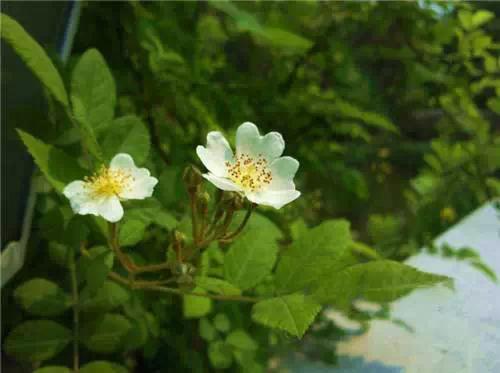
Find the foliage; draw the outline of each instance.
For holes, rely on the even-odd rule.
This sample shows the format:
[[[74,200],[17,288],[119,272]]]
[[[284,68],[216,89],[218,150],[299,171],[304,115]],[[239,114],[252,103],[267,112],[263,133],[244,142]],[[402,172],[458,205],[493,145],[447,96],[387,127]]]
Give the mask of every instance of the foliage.
[[[324,321],[323,306],[333,306],[349,315],[358,314],[353,305],[359,298],[387,304],[418,288],[440,284],[450,286],[449,278],[419,271],[400,262],[426,244],[445,257],[465,260],[495,280],[496,276],[472,249],[432,248],[431,239],[485,201],[499,195],[500,138],[493,122],[498,119],[500,97],[498,43],[492,24],[499,7],[483,10],[470,4],[342,2],[211,2],[85,3],[74,57],[60,70],[16,21],[2,14],[2,36],[47,89],[50,112],[46,121],[24,125],[17,131],[39,168],[38,213],[26,269],[5,289],[3,306],[8,314],[4,352],[18,360],[32,363],[38,373],[70,371],[65,366],[78,366],[81,373],[104,372],[153,371],[160,366],[175,366],[176,371],[219,371],[264,372],[269,358],[282,352],[307,332],[316,341],[325,336],[340,338],[342,333]],[[240,197],[214,190],[210,185],[193,183],[197,175],[182,173],[184,168],[195,161],[195,145],[202,144],[209,129],[230,133],[245,119],[284,134],[288,152],[301,161],[297,182],[302,198],[279,212],[259,208],[248,221]],[[60,191],[70,182],[91,174],[121,151],[129,154],[160,180],[152,199],[124,202],[125,216],[117,227],[93,216],[74,216]],[[213,232],[216,238],[205,242],[203,233]],[[331,362],[331,352],[316,356]]]

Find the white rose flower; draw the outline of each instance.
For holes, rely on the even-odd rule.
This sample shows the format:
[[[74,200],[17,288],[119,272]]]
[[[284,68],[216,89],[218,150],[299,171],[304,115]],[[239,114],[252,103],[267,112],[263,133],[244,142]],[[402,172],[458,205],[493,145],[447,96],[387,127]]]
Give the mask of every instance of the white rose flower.
[[[74,212],[78,214],[85,215],[90,214],[100,216],[110,222],[118,222],[123,216],[124,211],[120,201],[132,199],[143,199],[151,196],[154,188],[158,181],[155,177],[150,176],[150,172],[145,168],[140,168],[136,167],[131,156],[127,154],[119,153],[111,161],[109,167],[103,166],[96,174],[91,177],[87,177],[83,180],[77,180],[70,183],[64,188],[63,193],[70,201],[71,206]]]
[[[277,209],[294,200],[300,196],[300,192],[296,190],[293,180],[300,164],[296,159],[287,156],[281,157],[285,147],[285,143],[280,133],[273,131],[261,137],[258,129],[253,123],[245,122],[237,128],[236,139],[236,154],[234,155],[228,142],[220,132],[210,132],[207,136],[207,147],[198,146],[196,150],[199,157],[209,172],[203,175],[208,180],[218,188],[227,191],[233,191],[241,193],[252,202],[257,204],[271,206]]]

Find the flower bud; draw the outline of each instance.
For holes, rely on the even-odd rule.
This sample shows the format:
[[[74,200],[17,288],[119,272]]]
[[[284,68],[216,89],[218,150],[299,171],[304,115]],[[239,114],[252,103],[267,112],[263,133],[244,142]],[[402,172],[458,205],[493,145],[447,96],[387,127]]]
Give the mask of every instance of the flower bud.
[[[237,193],[233,192],[228,192],[226,191],[222,194],[221,205],[223,208],[224,209],[233,209],[234,205],[234,200],[237,196]]]
[[[206,192],[202,192],[204,193],[198,193],[197,196],[198,209],[202,214],[206,214],[208,211],[208,207],[210,199],[210,195]]]
[[[179,263],[176,269],[176,273],[178,274],[177,281],[179,285],[183,286],[187,286],[194,285],[194,280],[193,276],[195,272],[195,269],[191,264],[187,263]]]
[[[244,201],[245,203],[243,196],[239,195],[241,194],[236,194],[235,198],[233,200],[233,205],[235,210],[239,210],[243,208],[244,206]]]
[[[177,230],[174,230],[173,235],[174,245],[183,246],[186,239],[186,236],[181,232]]]
[[[203,182],[203,177],[200,171],[194,166],[191,165],[185,168],[183,175],[183,179],[187,188],[190,194],[191,193],[195,193],[198,189],[199,185]]]

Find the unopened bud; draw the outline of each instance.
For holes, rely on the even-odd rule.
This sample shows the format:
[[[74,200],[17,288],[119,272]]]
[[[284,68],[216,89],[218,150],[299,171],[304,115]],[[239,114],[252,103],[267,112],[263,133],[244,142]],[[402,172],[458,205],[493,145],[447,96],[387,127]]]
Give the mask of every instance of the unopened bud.
[[[194,276],[195,270],[195,269],[191,264],[187,263],[179,263],[176,268],[177,280],[177,282],[181,285],[190,285],[194,283],[193,274]]]
[[[222,195],[222,200],[223,202],[232,201],[235,197],[238,194],[234,192],[224,191]]]
[[[229,192],[225,191],[222,196],[221,202],[221,206],[222,206],[224,210],[231,209],[229,210],[234,210],[234,201],[238,194],[234,192]]]
[[[204,193],[198,193],[197,198],[198,207],[199,211],[203,214],[206,214],[208,211],[208,207],[210,199],[210,195],[206,192],[202,192]]]
[[[236,194],[235,198],[233,200],[233,205],[235,210],[239,210],[243,208],[244,206],[244,197],[239,194]]]
[[[180,271],[182,275],[191,275],[195,273],[195,268],[192,264],[188,263],[182,263],[181,266]]]
[[[177,230],[174,230],[173,235],[173,237],[175,244],[182,246],[184,243],[186,239],[186,236],[181,232]]]
[[[183,179],[187,188],[190,193],[195,193],[202,182],[203,181],[203,177],[200,171],[194,166],[191,165],[185,168],[183,175]]]

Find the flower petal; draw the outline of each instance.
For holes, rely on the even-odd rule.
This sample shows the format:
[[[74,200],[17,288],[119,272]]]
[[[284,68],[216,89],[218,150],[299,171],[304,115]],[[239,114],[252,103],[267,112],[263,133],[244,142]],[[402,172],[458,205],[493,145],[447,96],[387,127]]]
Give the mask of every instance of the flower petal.
[[[217,176],[211,173],[210,173],[203,174],[204,179],[205,178],[218,188],[225,191],[242,191],[242,189],[230,180],[229,179]]]
[[[196,149],[197,154],[202,162],[209,171],[215,175],[220,177],[224,177],[227,175],[226,162],[231,162],[233,159],[233,153],[228,142],[220,132],[210,132],[207,136],[207,146],[205,147],[199,145]]]
[[[148,169],[136,167],[132,157],[129,154],[121,153],[112,158],[110,165],[110,169],[115,170],[120,169],[128,173],[131,177],[130,183],[119,195],[120,198],[125,199],[143,199],[152,196],[154,187],[159,182],[155,177],[151,177]]]
[[[236,154],[246,154],[253,157],[257,157],[262,156],[269,162],[280,156],[283,152],[285,147],[285,143],[280,133],[276,132],[270,132],[264,136],[260,136],[259,130],[256,125],[250,122],[245,122],[237,128],[236,139]]]
[[[136,168],[135,164],[132,157],[128,154],[124,153],[120,153],[116,155],[115,155],[111,161],[110,164],[110,169],[125,169]]]
[[[113,223],[119,221],[123,217],[124,211],[119,199],[115,196],[112,196],[107,198],[99,200],[98,214],[108,221]]]
[[[93,215],[98,215],[98,206],[96,202],[88,192],[87,188],[85,188],[85,182],[78,180],[70,183],[64,188],[63,193],[70,201],[71,209],[76,213],[82,215],[92,214]]]
[[[295,190],[295,185],[293,179],[299,167],[299,162],[295,159],[289,156],[285,156],[277,159],[272,162],[269,166],[273,178],[272,181],[266,190],[272,190],[276,191],[281,190]]]
[[[128,187],[119,194],[119,197],[123,199],[144,199],[152,196],[155,187],[158,182],[157,178],[150,176],[150,172],[145,168],[137,168],[131,169],[129,171],[133,180]]]
[[[254,192],[246,194],[246,196],[250,201],[255,203],[261,205],[271,206],[278,209],[298,198],[300,196],[300,192],[296,190],[291,190],[275,191],[267,190],[260,192]]]
[[[80,180],[77,180],[70,183],[64,188],[63,193],[68,199],[70,199],[76,196],[78,196],[85,192],[85,182]]]

